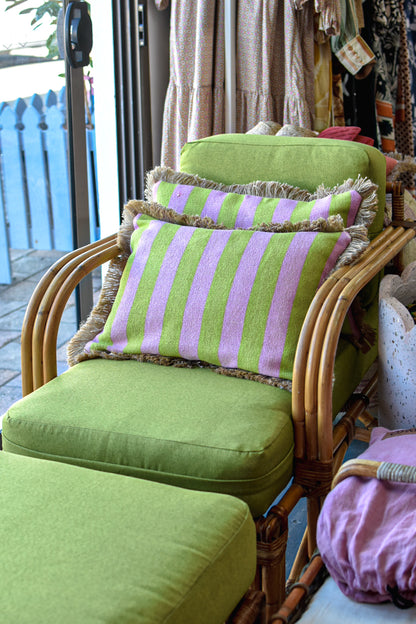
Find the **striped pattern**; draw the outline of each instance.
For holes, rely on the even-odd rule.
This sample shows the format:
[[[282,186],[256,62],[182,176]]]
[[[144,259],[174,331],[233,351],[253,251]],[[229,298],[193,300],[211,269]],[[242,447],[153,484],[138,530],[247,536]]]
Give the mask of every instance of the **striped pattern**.
[[[327,219],[333,215],[340,214],[346,227],[353,225],[362,201],[361,195],[355,190],[348,191],[338,194],[331,194],[325,197],[311,201],[300,201],[292,199],[265,197],[234,193],[184,184],[175,184],[161,179],[152,186],[152,200],[180,214],[199,215],[203,217],[210,217],[216,223],[221,223],[230,228],[248,228],[263,223],[282,223],[287,220],[293,223],[305,220],[313,221],[319,218]]]
[[[317,289],[333,268],[339,256],[352,241],[348,232],[327,233],[307,232],[273,233],[262,231],[206,229],[167,223],[146,217],[137,219],[131,239],[132,251],[121,278],[118,292],[102,332],[86,345],[86,353],[99,355],[99,351],[129,357],[142,353],[204,361],[214,365],[245,370],[270,376],[291,379],[294,354],[303,319]]]

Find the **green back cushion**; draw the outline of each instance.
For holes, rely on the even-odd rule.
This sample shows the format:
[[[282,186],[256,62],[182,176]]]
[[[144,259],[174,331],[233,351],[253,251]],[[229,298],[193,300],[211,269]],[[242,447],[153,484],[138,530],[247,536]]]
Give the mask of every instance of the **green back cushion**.
[[[369,230],[371,239],[382,230],[385,204],[386,164],[383,154],[373,147],[350,141],[304,137],[283,137],[259,135],[228,134],[214,136],[187,143],[182,150],[180,166],[181,171],[198,175],[204,178],[228,185],[237,184],[247,184],[255,180],[276,180],[314,192],[321,183],[327,187],[333,187],[349,178],[355,179],[360,175],[368,178],[378,186],[378,212]]]
[[[312,221],[337,215],[341,215],[345,228],[355,224],[369,226],[373,221],[377,207],[376,185],[361,177],[356,180],[350,179],[332,189],[321,186],[314,193],[282,183],[257,181],[250,184],[228,186],[182,172],[177,172],[165,167],[157,167],[147,175],[146,195],[148,200],[156,202],[180,214],[198,215],[211,218],[216,223],[221,223],[230,228],[247,228],[263,223],[283,223],[287,221],[294,223],[305,220]]]
[[[291,379],[295,351],[302,323],[311,302],[320,285],[338,264],[352,260],[366,245],[366,241],[352,239],[354,229],[331,232],[301,231],[277,232],[258,230],[211,229],[156,220],[140,213],[144,210],[153,211],[143,202],[137,202],[131,245],[132,251],[121,277],[118,291],[102,331],[86,344],[85,353],[89,356],[132,357],[138,354],[150,354],[203,362],[230,369],[240,369],[276,378]]]

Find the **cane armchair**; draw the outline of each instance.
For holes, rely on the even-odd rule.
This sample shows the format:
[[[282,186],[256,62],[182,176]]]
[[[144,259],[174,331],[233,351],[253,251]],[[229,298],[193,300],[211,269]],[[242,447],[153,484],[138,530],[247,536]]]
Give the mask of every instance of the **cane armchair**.
[[[347,313],[359,292],[365,304],[366,319],[377,328],[377,287],[380,273],[414,236],[413,228],[383,226],[386,184],[384,157],[375,149],[345,141],[245,135],[224,135],[190,143],[183,149],[181,170],[226,184],[242,184],[256,180],[276,180],[312,190],[322,183],[329,187],[359,174],[370,177],[378,186],[378,212],[370,231],[373,240],[357,262],[337,270],[322,284],[308,310],[298,341],[293,367],[292,391],[216,374],[211,370],[152,366],[143,362],[95,360],[84,360],[57,378],[56,345],[59,322],[71,293],[83,277],[101,265],[120,256],[116,235],[74,251],[57,262],[40,281],[28,307],[22,331],[22,378],[24,398],[9,410],[3,421],[3,446],[5,450],[173,483],[185,487],[230,493],[246,500],[256,520],[258,547],[258,572],[254,586],[265,591],[268,618],[285,597],[285,556],[288,516],[302,496],[308,499],[308,527],[295,567],[295,573],[315,548],[315,527],[321,503],[330,487],[332,476],[354,434],[357,417],[366,418],[367,400],[376,387],[373,378],[363,394],[354,395],[354,391],[377,355],[376,343],[358,346],[340,336]],[[403,222],[401,184],[386,188],[393,194],[395,217]],[[240,455],[263,456],[262,473],[258,463],[247,467]],[[228,448],[218,449],[219,435],[233,438]],[[131,437],[124,441],[126,423],[134,423]],[[333,427],[334,416],[343,409],[344,417]],[[187,453],[196,454],[185,468]],[[250,438],[251,446],[242,444],[243,436]],[[159,448],[153,450],[158,435]],[[224,426],[225,415],[230,429]]]

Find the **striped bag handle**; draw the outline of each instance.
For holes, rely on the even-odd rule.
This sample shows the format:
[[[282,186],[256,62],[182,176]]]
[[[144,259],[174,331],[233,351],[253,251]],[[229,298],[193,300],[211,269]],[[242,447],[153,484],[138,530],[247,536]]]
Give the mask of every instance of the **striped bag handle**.
[[[416,466],[412,466],[389,462],[380,462],[373,460],[360,459],[358,458],[347,461],[343,464],[334,478],[332,484],[332,488],[336,487],[339,483],[350,476],[357,476],[371,478],[376,478],[382,481],[388,481],[411,484],[416,482]]]

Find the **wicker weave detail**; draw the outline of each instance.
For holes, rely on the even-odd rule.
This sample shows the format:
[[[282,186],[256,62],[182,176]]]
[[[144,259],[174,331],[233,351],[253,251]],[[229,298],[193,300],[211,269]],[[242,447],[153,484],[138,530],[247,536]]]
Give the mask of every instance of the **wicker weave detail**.
[[[257,540],[257,561],[258,565],[265,566],[278,565],[281,561],[285,554],[286,546],[287,545],[288,531],[286,530],[281,535],[269,542],[261,541]]]
[[[416,483],[416,466],[411,466],[399,464],[388,462],[382,462],[377,470],[377,479],[382,480],[394,481],[398,482],[407,483]]]
[[[308,496],[317,497],[324,496],[330,491],[333,475],[333,467],[332,460],[327,462],[316,460],[297,459],[295,463],[295,482],[302,486],[305,489]]]

